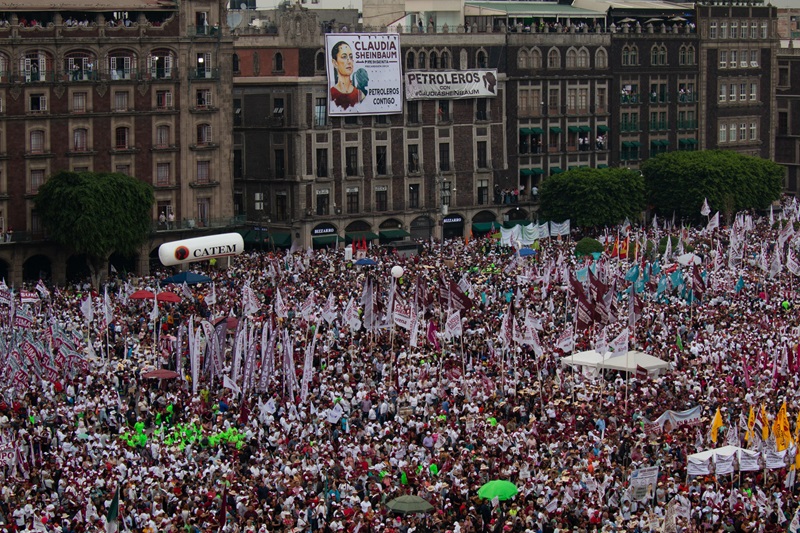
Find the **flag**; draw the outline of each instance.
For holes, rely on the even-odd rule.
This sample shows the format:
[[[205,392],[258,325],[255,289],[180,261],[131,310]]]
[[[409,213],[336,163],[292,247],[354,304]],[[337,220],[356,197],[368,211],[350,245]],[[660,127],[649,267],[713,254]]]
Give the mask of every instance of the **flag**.
[[[440,344],[438,340],[437,335],[438,329],[436,325],[433,321],[428,322],[427,334],[426,336],[429,343],[433,346],[434,350],[440,350]]]
[[[676,345],[679,351],[683,351],[684,347],[683,346],[682,339],[679,332],[677,333],[676,334]]]
[[[784,401],[773,423],[773,432],[775,435],[777,451],[780,452],[789,448],[792,444],[792,439],[790,427],[788,419],[786,402]]]
[[[735,292],[738,293],[745,287],[745,283],[743,278],[741,274],[738,280],[736,283],[735,288]]]
[[[706,217],[710,215],[710,208],[708,203],[707,198],[704,198],[703,207],[702,205],[701,210],[700,212],[702,216],[706,216]]]
[[[216,302],[216,297],[215,286],[212,282],[211,290],[210,294],[206,295],[205,299],[205,303],[208,305],[214,305]]]
[[[448,338],[461,337],[462,335],[462,327],[460,313],[458,310],[456,310],[449,314],[445,323],[445,334]]]
[[[50,293],[49,291],[42,280],[40,278],[35,288],[42,298],[47,299],[51,298],[50,297]]]
[[[723,426],[723,422],[719,406],[717,408],[715,415],[712,421],[710,437],[712,442],[716,445],[718,438],[718,433],[719,429]]]
[[[768,416],[764,405],[762,402],[760,415],[761,419],[760,419],[762,431],[762,440],[766,442],[769,438],[770,432],[769,427]]]
[[[628,340],[629,332],[628,328],[624,328],[617,337],[612,340],[610,346],[613,352],[609,356],[608,358],[615,358],[625,356],[627,356],[628,350]]]
[[[556,344],[556,348],[561,349],[565,354],[569,354],[573,351],[575,342],[574,341],[574,335],[573,326],[569,325],[562,333],[557,339]]]
[[[119,487],[117,487],[115,494],[108,511],[107,516],[107,533],[115,533],[118,529],[119,500]]]
[[[85,318],[87,323],[92,323],[94,316],[94,312],[91,300],[91,293],[86,299],[81,302],[80,308]]]
[[[749,442],[753,435],[753,430],[755,423],[755,409],[751,404],[750,408],[747,423],[747,430],[745,434],[745,442]]]
[[[155,321],[158,319],[159,315],[158,304],[157,297],[154,297],[153,306],[153,308],[149,315],[149,317],[151,321]]]

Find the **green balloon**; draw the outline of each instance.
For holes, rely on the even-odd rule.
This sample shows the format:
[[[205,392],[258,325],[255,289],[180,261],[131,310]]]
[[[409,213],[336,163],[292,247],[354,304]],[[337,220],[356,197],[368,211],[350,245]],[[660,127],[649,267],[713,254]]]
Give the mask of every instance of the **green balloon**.
[[[431,464],[429,467],[429,471],[430,471],[432,475],[437,475],[439,471],[438,468],[439,467],[435,464]]]
[[[488,419],[488,423],[489,422],[491,426],[495,426],[497,425],[497,421],[495,417],[492,417]]]

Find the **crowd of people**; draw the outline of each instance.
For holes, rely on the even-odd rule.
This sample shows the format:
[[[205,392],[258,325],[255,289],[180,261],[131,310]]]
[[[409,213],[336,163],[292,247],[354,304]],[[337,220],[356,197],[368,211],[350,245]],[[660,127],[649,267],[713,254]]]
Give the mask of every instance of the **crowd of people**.
[[[785,531],[797,508],[793,443],[782,466],[728,474],[688,476],[688,455],[727,444],[774,453],[774,433],[763,439],[784,403],[791,418],[800,414],[796,292],[790,263],[796,207],[789,203],[774,216],[739,215],[737,225],[709,229],[676,227],[673,223],[616,228],[603,235],[607,253],[579,257],[573,252],[580,233],[537,241],[528,256],[492,237],[422,243],[420,254],[405,258],[377,246],[362,251],[378,265],[360,266],[345,260],[343,249],[245,252],[226,266],[197,265],[212,281],[191,286],[158,286],[166,270],[144,277],[113,274],[106,287],[92,288],[88,282],[61,287],[36,286],[41,301],[32,304],[33,285],[3,304],[3,400],[0,404],[0,532],[43,531],[73,533],[113,530],[143,532],[484,532],[691,531],[762,532]],[[562,364],[564,358],[618,336],[627,327],[629,347],[670,363],[660,373],[595,372]],[[576,301],[582,285],[589,296],[594,277],[607,287],[604,312],[577,323]],[[399,514],[389,504],[400,495],[416,495],[433,505],[430,512]],[[519,491],[512,498],[480,498],[477,491],[490,480],[510,480]],[[703,414],[691,424],[653,424],[665,411],[687,411],[699,407]],[[182,301],[160,304],[130,297],[139,289],[174,291]],[[630,478],[653,466],[658,470],[647,492],[635,491]],[[686,268],[675,258],[691,251],[701,264]],[[144,377],[155,369],[177,371],[174,379]],[[751,409],[766,416],[755,437]],[[16,318],[28,309],[33,316],[24,329]],[[562,350],[567,331],[574,331],[572,350]],[[39,341],[42,348],[37,364],[30,351]],[[623,240],[629,244],[627,257],[618,256]],[[402,308],[411,322],[395,319]]]

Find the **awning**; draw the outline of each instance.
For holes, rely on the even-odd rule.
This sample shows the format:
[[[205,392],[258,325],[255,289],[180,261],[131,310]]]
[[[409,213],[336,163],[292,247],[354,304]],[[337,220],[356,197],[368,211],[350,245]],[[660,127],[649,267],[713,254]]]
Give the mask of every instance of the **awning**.
[[[540,168],[532,168],[534,169],[530,169],[533,175],[542,175],[544,174],[544,170]]]
[[[562,133],[562,129],[560,127],[556,126],[551,126],[549,129],[551,133]]]
[[[323,236],[313,237],[313,241],[314,245],[327,245],[334,244],[338,241],[342,240],[340,236],[336,235],[325,235]]]
[[[608,165],[606,164],[598,164],[596,168],[600,169],[607,168],[608,168]]]
[[[544,133],[544,131],[542,128],[536,127],[532,127],[531,129],[530,127],[531,134],[538,135],[540,135]]]
[[[411,235],[408,231],[401,229],[387,229],[385,230],[380,230],[379,233],[380,239],[387,240],[398,240]]]
[[[568,166],[568,170],[572,170],[576,169],[581,168],[580,166],[576,165],[570,165],[572,166]]]
[[[291,232],[273,232],[268,235],[273,245],[281,247],[290,247],[292,242]]]
[[[579,131],[579,127],[577,126],[568,126],[568,131],[572,133],[576,133]]]
[[[588,133],[591,132],[591,127],[587,126],[583,125],[585,126],[579,126],[579,131],[584,133]]]
[[[550,170],[551,175],[554,174],[559,174],[564,172],[564,171],[561,167],[555,166],[556,167],[551,167]]]
[[[520,134],[523,135],[529,135],[533,133],[531,129],[529,128],[520,128]]]
[[[625,148],[637,148],[641,146],[641,143],[637,141],[623,141],[622,143],[622,147]]]
[[[498,228],[498,224],[494,222],[475,222],[471,225],[474,232],[482,233],[486,233],[492,231],[492,227],[494,226],[495,230]]]
[[[679,144],[688,145],[693,145],[697,144],[697,140],[693,138],[687,138],[685,139],[681,139],[679,140]]]
[[[604,125],[598,125],[597,127],[597,131],[600,133],[604,133],[608,132],[609,128],[608,126]]]
[[[531,169],[529,169],[525,168],[527,169],[522,169],[520,170],[520,174],[524,176],[529,176],[533,175],[533,170]]]
[[[372,232],[368,231],[360,231],[358,232],[347,232],[345,235],[347,243],[354,241],[360,241],[364,239],[369,240],[373,240],[378,238],[378,235]]]
[[[464,5],[464,16],[506,16],[508,11],[499,9],[483,6],[485,5]]]

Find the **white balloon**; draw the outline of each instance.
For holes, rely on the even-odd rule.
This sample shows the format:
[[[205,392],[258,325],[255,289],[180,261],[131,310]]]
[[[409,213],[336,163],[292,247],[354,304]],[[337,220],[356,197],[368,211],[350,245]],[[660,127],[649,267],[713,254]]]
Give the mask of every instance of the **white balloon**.
[[[404,268],[398,265],[391,268],[391,275],[395,278],[400,278],[404,273]]]

